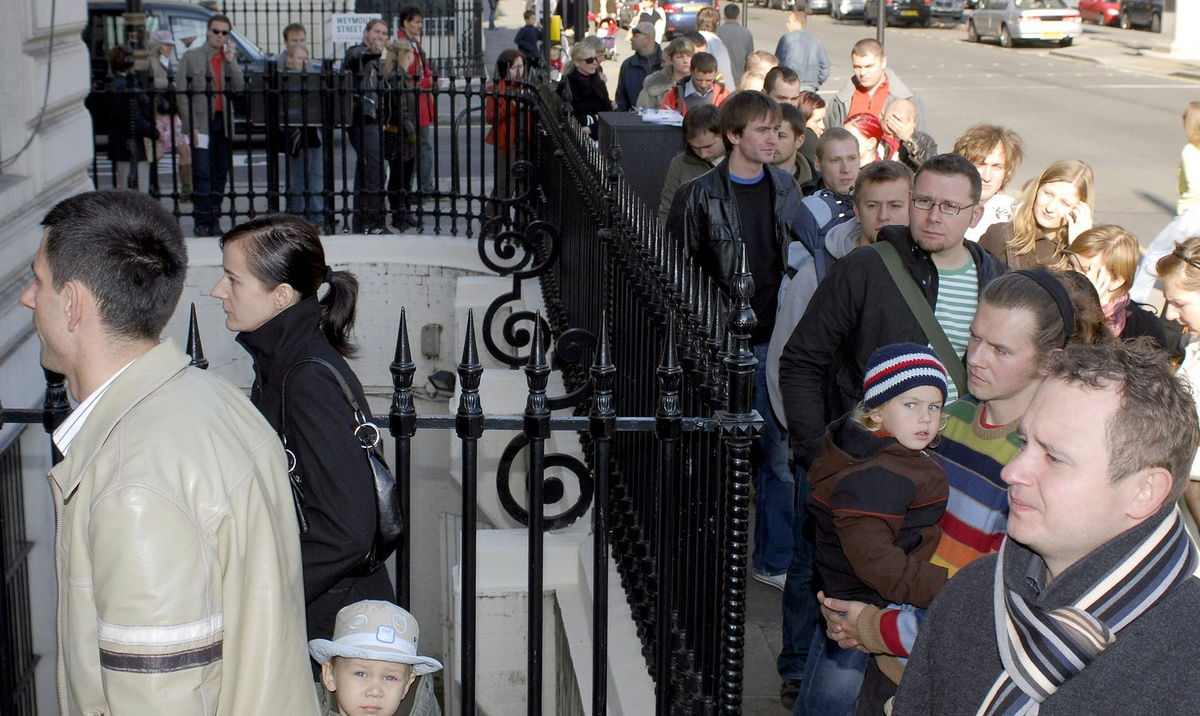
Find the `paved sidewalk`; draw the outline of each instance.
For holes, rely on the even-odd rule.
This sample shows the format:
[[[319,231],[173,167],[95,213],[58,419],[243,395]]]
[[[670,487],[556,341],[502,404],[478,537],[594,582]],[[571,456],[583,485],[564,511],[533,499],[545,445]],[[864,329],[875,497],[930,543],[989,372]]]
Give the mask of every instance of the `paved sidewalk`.
[[[1073,59],[1121,69],[1191,80],[1200,81],[1200,60],[1187,60],[1171,56],[1167,50],[1171,40],[1163,34],[1137,33],[1128,37],[1086,32],[1073,46],[1051,50],[1051,55]]]

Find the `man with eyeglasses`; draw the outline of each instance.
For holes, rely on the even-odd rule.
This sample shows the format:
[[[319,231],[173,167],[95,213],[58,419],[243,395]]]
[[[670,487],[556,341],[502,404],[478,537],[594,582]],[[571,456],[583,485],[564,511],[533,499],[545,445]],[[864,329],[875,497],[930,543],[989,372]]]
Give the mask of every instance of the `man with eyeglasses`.
[[[817,289],[780,357],[779,381],[785,409],[793,458],[804,470],[820,455],[825,425],[853,409],[862,397],[861,386],[868,357],[879,346],[902,342],[930,343],[876,250],[862,246],[833,266]],[[886,226],[879,230],[878,241],[892,244],[905,271],[919,289],[960,360],[965,353],[971,324],[982,288],[1005,270],[1003,265],[972,242],[964,242],[965,231],[980,219],[981,176],[972,163],[957,154],[940,154],[927,161],[917,173],[910,199],[910,227]],[[951,384],[951,401],[959,396]]]
[[[232,23],[225,15],[213,15],[208,19],[206,42],[188,51],[181,60],[178,85],[181,89],[178,102],[183,130],[191,137],[193,151],[193,193],[195,226],[194,233],[198,237],[220,235],[221,206],[230,167],[230,140],[233,128],[232,93],[244,89],[244,78],[230,39]]]

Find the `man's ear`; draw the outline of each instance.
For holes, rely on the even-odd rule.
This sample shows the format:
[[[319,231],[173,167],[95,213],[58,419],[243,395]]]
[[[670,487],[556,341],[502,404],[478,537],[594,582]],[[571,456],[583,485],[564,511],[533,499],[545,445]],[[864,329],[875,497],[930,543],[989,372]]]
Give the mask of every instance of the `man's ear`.
[[[63,306],[67,314],[68,324],[68,330],[72,332],[76,331],[84,314],[92,303],[90,291],[80,284],[73,281],[69,281],[64,284],[62,292],[65,299]]]
[[[730,144],[735,147],[740,143],[741,135],[732,131],[726,131],[725,136]]]
[[[972,209],[972,218],[969,226],[972,228],[976,226],[982,218],[984,211],[984,207],[982,203],[976,202],[976,205]]]
[[[1135,480],[1136,491],[1133,496],[1127,509],[1127,516],[1138,521],[1143,520],[1156,513],[1170,496],[1174,487],[1174,479],[1170,472],[1164,467],[1151,467],[1142,470],[1126,479]]]

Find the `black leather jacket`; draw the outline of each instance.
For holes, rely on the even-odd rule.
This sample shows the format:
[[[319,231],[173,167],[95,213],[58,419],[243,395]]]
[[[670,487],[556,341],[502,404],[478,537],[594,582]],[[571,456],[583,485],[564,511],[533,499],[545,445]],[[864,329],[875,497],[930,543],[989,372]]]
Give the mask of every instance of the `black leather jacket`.
[[[698,259],[701,267],[727,293],[737,268],[738,248],[742,234],[740,215],[726,160],[715,168],[681,187],[674,199],[666,225],[668,233],[686,240],[690,253]],[[799,237],[794,226],[802,210],[798,187],[788,172],[766,165],[774,190],[773,205],[776,235],[785,262],[790,242]]]

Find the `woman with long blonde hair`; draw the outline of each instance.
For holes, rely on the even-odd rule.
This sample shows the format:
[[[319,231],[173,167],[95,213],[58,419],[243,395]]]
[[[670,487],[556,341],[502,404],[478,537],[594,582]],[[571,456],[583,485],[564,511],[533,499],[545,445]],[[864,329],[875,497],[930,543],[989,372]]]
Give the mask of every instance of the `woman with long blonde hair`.
[[[1014,269],[1042,268],[1070,270],[1067,249],[1076,237],[1092,227],[1095,198],[1094,179],[1092,169],[1078,159],[1055,161],[1040,173],[1038,178],[1025,186],[1011,222],[993,224],[980,239],[980,245]]]

